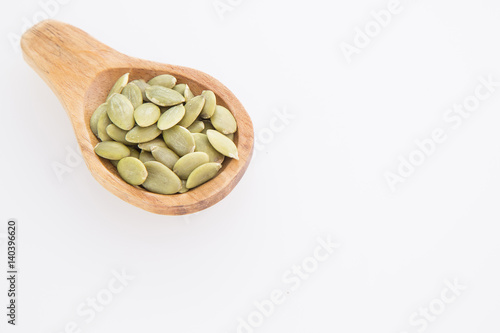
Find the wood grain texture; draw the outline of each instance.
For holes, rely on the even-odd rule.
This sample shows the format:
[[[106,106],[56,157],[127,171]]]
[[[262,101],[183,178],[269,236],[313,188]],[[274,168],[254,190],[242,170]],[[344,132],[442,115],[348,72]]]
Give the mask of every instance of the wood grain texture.
[[[26,62],[38,73],[51,88],[63,105],[71,121],[84,159],[94,178],[109,191],[125,201],[150,212],[166,215],[181,215],[193,213],[214,205],[230,193],[246,171],[252,156],[254,140],[253,126],[250,118],[243,106],[228,88],[212,77],[200,71],[184,67],[158,63],[135,58],[124,55],[99,42],[81,30],[65,23],[47,19],[33,27],[22,36],[21,45]],[[155,194],[129,185],[120,178],[114,166],[94,153],[94,146],[99,142],[91,131],[89,125],[90,118],[95,109],[105,101],[107,94],[117,79],[126,72],[130,72],[130,80],[141,78],[147,80],[160,74],[170,74],[176,77],[179,83],[187,83],[195,95],[200,94],[202,90],[210,89],[216,94],[218,104],[230,109],[237,121],[238,129],[234,139],[239,151],[239,160],[226,158],[220,173],[212,180],[184,194],[166,195]]]

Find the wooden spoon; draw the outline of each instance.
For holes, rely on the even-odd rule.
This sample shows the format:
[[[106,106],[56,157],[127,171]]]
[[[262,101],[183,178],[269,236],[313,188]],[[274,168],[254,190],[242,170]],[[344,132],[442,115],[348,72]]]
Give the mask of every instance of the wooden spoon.
[[[70,25],[52,20],[45,20],[33,27],[22,36],[21,45],[25,60],[47,83],[62,103],[71,121],[84,159],[94,178],[109,191],[124,200],[140,208],[154,213],[168,215],[180,215],[194,213],[215,204],[229,194],[244,174],[252,157],[254,136],[251,119],[242,105],[229,89],[212,77],[202,72],[189,68],[153,62],[126,56],[99,42],[83,31]],[[239,160],[226,158],[220,173],[212,180],[184,194],[166,195],[155,194],[129,185],[122,180],[112,164],[94,153],[94,146],[99,142],[90,129],[89,120],[95,109],[106,100],[106,96],[117,79],[129,71],[131,79],[148,79],[161,74],[170,74],[176,77],[180,83],[187,83],[196,96],[206,89],[212,90],[216,94],[218,104],[227,107],[235,116],[238,126],[234,139],[239,151]]]

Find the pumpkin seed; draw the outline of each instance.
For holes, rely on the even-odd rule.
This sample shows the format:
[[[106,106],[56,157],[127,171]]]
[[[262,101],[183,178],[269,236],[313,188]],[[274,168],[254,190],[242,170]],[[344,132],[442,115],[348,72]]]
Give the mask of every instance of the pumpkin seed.
[[[186,182],[185,180],[181,180],[181,188],[178,193],[183,194],[181,193],[185,193],[189,191],[189,188],[188,190],[186,186]]]
[[[184,105],[181,104],[170,108],[163,113],[158,120],[158,124],[157,125],[160,130],[166,130],[174,126],[181,121],[185,114],[185,109]]]
[[[169,168],[172,169],[177,161],[179,160],[179,156],[173,151],[170,149],[166,147],[153,147],[151,151],[152,155],[156,161],[157,161],[163,164]]]
[[[132,157],[139,158],[140,154],[140,153],[137,149],[130,147],[128,147],[130,151],[130,156]]]
[[[175,85],[172,89],[176,91],[182,95],[184,95],[184,91],[185,91],[187,85],[185,84],[179,84]]]
[[[145,91],[147,96],[150,101],[160,106],[171,106],[179,104],[185,101],[185,98],[181,94],[174,90],[161,86],[149,86]]]
[[[233,141],[232,141],[224,135],[219,132],[215,130],[207,130],[207,136],[210,143],[217,151],[224,155],[235,159],[239,159],[238,156],[238,151],[236,146]]]
[[[231,112],[227,108],[218,105],[215,107],[215,111],[210,119],[212,123],[216,130],[224,134],[230,134],[236,132],[237,128],[237,124],[235,119]]]
[[[194,133],[193,136],[195,140],[195,152],[202,152],[206,153],[209,157],[209,162],[211,162],[222,163],[224,159],[224,155],[218,152],[210,143],[206,134],[198,133]]]
[[[205,98],[202,96],[197,96],[189,100],[185,105],[185,114],[181,121],[178,124],[181,126],[186,128],[190,126],[197,118],[201,112],[205,103]]]
[[[173,168],[174,173],[175,173],[182,179],[187,179],[193,170],[201,165],[209,162],[209,158],[207,154],[203,152],[194,152],[186,155],[180,158],[175,164]]]
[[[187,129],[192,133],[201,133],[205,128],[205,123],[202,121],[194,121],[191,126],[190,125]]]
[[[120,142],[124,144],[130,144],[125,138],[127,131],[125,131],[119,128],[115,125],[111,124],[106,127],[106,132],[111,139],[115,141]]]
[[[146,80],[141,79],[139,80],[135,80],[130,82],[132,83],[139,87],[140,91],[141,90],[143,101],[149,101],[145,93],[145,89],[150,86],[149,84],[144,81]]]
[[[186,102],[192,99],[193,97],[194,99],[194,95],[187,84],[186,85],[183,96],[185,97],[186,101]]]
[[[120,94],[125,86],[127,85],[129,78],[129,73],[125,73],[127,74],[122,75],[115,83],[111,89],[107,97],[107,102],[111,98],[113,94]]]
[[[215,129],[210,121],[211,120],[205,120],[203,121],[205,126],[205,127],[203,131],[200,133],[206,134],[206,132],[210,129]]]
[[[95,136],[98,136],[98,132],[97,129],[99,120],[102,115],[102,114],[107,112],[107,103],[103,103],[95,110],[90,119],[90,127]]]
[[[130,83],[123,88],[123,89],[121,94],[128,98],[133,106],[135,108],[134,109],[138,107],[143,103],[143,99],[141,90],[140,89],[137,85]]]
[[[158,120],[161,114],[159,107],[152,103],[146,103],[137,107],[134,112],[134,118],[137,124],[142,127],[147,127],[155,124]]]
[[[186,187],[189,189],[196,187],[210,180],[215,177],[220,169],[221,169],[222,165],[218,163],[207,163],[198,167],[194,170],[192,172],[189,176],[186,183]]]
[[[124,95],[118,94],[114,94],[110,99],[108,103],[109,104],[108,111],[108,115],[110,119],[115,125],[124,130],[129,130],[134,127],[135,123],[133,115],[134,111],[134,108],[131,102]]]
[[[151,161],[156,161],[152,154],[149,152],[145,151],[141,151],[139,157],[140,161],[144,163]]]
[[[125,157],[120,160],[117,165],[117,169],[119,174],[123,180],[125,180],[128,184],[136,186],[143,184],[146,179],[148,175],[147,169],[143,163],[139,159],[132,157]]]
[[[147,170],[148,175],[145,181],[142,185],[143,187],[152,192],[162,194],[172,194],[176,193],[180,190],[182,185],[181,181],[177,175],[167,167],[161,163],[155,161],[145,162],[144,164]]]
[[[99,137],[101,141],[111,141],[112,139],[107,133],[106,128],[107,130],[107,126],[111,124],[111,122],[107,114],[108,113],[103,113],[100,118],[98,122],[98,137]]]
[[[201,96],[205,97],[205,103],[202,111],[200,115],[202,119],[203,118],[206,119],[211,118],[215,111],[216,103],[216,98],[215,94],[211,91],[210,90],[206,90],[201,93]]]
[[[149,86],[150,85],[157,85],[162,86],[168,88],[173,88],[176,84],[176,78],[173,76],[168,74],[164,74],[155,77],[148,81]]]
[[[226,134],[224,135],[230,139],[230,140],[234,142],[234,133],[229,133],[231,134]]]
[[[155,124],[147,127],[144,127],[136,126],[127,133],[126,138],[127,141],[133,143],[144,143],[152,140],[156,138],[162,133]]]
[[[106,142],[101,142],[96,145],[94,149],[97,155],[110,160],[119,160],[130,155],[130,151],[128,147],[121,143],[113,141],[104,141]]]
[[[194,139],[191,133],[185,128],[178,125],[176,125],[171,128],[163,131],[163,136],[164,140],[168,147],[174,151],[177,155],[182,156],[194,152],[195,148],[195,144]]]
[[[137,146],[141,149],[149,152],[155,147],[167,147],[163,139],[164,138],[156,138],[156,139],[143,143],[141,143]]]

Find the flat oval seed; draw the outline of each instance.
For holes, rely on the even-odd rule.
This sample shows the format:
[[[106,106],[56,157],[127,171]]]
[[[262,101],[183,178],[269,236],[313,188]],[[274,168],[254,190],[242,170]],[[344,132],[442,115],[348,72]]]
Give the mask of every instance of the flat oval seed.
[[[224,155],[235,159],[239,159],[238,156],[238,151],[236,146],[233,141],[232,141],[224,135],[215,130],[207,130],[207,136],[210,143],[217,151]]]
[[[175,85],[172,89],[183,95],[187,85],[185,84],[179,84]]]
[[[162,194],[172,194],[176,193],[180,190],[182,185],[181,181],[177,175],[167,167],[161,163],[154,161],[144,163],[148,173],[146,181],[142,184],[144,188],[152,192]]]
[[[163,164],[169,168],[169,169],[173,169],[173,168],[175,164],[179,159],[179,157],[175,152],[170,149],[166,147],[153,147],[152,151],[151,152],[155,160]]]
[[[108,103],[109,104],[108,111],[108,115],[110,119],[115,125],[124,130],[129,130],[133,128],[135,124],[135,121],[133,116],[134,108],[131,102],[124,95],[118,94],[114,94],[110,99]]]
[[[117,167],[118,172],[122,179],[126,181],[128,184],[136,186],[143,184],[146,179],[148,175],[147,169],[143,163],[139,159],[132,157],[125,157],[118,162]]]
[[[129,73],[125,73],[127,74],[122,75],[115,83],[111,89],[107,97],[107,102],[111,98],[113,94],[120,94],[125,86],[127,85],[129,78]]]
[[[148,82],[149,85],[156,85],[163,86],[167,88],[173,88],[176,84],[176,79],[174,76],[166,74],[162,74],[164,75],[160,75],[153,78],[149,81]]]
[[[206,153],[209,157],[209,162],[211,162],[222,163],[224,159],[224,155],[218,152],[210,143],[206,134],[198,133],[194,133],[193,136],[195,140],[195,152],[202,152]]]
[[[95,136],[98,136],[98,124],[99,120],[102,115],[102,114],[107,112],[107,103],[103,103],[95,110],[90,119],[90,127]]]
[[[127,131],[123,130],[119,128],[115,125],[111,124],[106,127],[106,132],[111,139],[115,141],[120,142],[124,144],[130,144],[125,138]]]
[[[159,107],[152,103],[146,103],[137,107],[134,112],[134,118],[137,124],[142,127],[147,127],[152,125],[156,123],[160,117],[161,113]]]
[[[194,121],[192,125],[187,128],[191,133],[201,133],[205,128],[205,123],[202,121]]]
[[[106,129],[111,123],[111,122],[107,114],[108,113],[103,113],[100,118],[98,122],[98,136],[101,141],[111,141],[112,139],[107,133]]]
[[[149,84],[144,81],[146,80],[141,79],[139,80],[135,80],[130,82],[132,83],[139,87],[139,88],[141,91],[143,99],[143,101],[149,101],[145,93],[145,89],[150,86]]]
[[[144,143],[152,140],[156,138],[162,133],[155,124],[148,127],[144,127],[136,126],[127,133],[126,138],[127,141],[133,143]]]
[[[137,149],[130,147],[128,147],[130,151],[130,156],[132,157],[139,158],[140,154],[140,153]]]
[[[140,106],[143,102],[143,98],[142,93],[140,89],[137,85],[130,83],[123,88],[123,89],[121,94],[128,98],[133,106],[135,108],[134,109]]]
[[[230,139],[230,140],[234,142],[234,133],[229,133],[231,134],[226,134],[224,135]]]
[[[205,120],[203,121],[205,126],[205,127],[203,131],[200,133],[206,134],[207,131],[211,129],[215,129],[210,121],[211,120]]]
[[[235,119],[231,112],[226,108],[222,106],[216,105],[214,113],[210,119],[215,129],[224,134],[230,134],[236,132],[237,128],[237,124]]]
[[[210,90],[206,90],[201,93],[201,96],[205,97],[205,103],[202,111],[200,115],[202,119],[203,118],[206,119],[211,118],[214,112],[215,112],[216,102],[216,98],[215,94],[211,91]]]
[[[94,149],[96,154],[104,158],[111,160],[119,160],[130,155],[130,151],[128,147],[121,143],[113,141],[104,141],[106,142],[101,142],[96,145]]]
[[[186,187],[189,189],[196,187],[210,180],[215,177],[220,169],[221,169],[222,165],[218,163],[207,163],[200,166],[194,170],[189,176],[186,183]]]
[[[150,101],[160,106],[171,106],[179,104],[185,101],[185,98],[181,94],[174,90],[160,86],[149,86],[145,91],[147,96]]]
[[[185,97],[186,101],[188,101],[192,99],[193,97],[194,99],[194,95],[187,84],[186,85],[183,95]]]
[[[141,162],[145,163],[149,161],[156,161],[152,154],[149,152],[145,151],[141,151],[139,157],[139,158]]]
[[[174,126],[181,121],[185,114],[185,109],[184,105],[181,104],[170,108],[163,112],[158,120],[158,121],[157,125],[160,130],[166,130]]]
[[[204,97],[200,95],[193,98],[188,101],[185,105],[185,114],[181,121],[178,124],[183,127],[188,127],[197,119],[201,112],[205,103],[205,99]]]
[[[145,151],[150,151],[155,147],[167,147],[163,139],[164,138],[156,138],[156,139],[143,143],[141,143],[137,146],[141,149]]]
[[[183,180],[181,182],[181,188],[178,193],[180,193],[180,194],[188,192],[189,190],[186,186],[186,182],[187,181]]]
[[[202,165],[209,162],[209,158],[207,154],[203,152],[193,152],[182,157],[176,162],[173,168],[174,173],[175,173],[182,179],[187,179],[193,170]]]
[[[174,151],[177,155],[182,156],[194,152],[195,148],[195,144],[194,139],[191,133],[185,128],[178,125],[173,126],[175,127],[168,129],[163,132],[163,136],[164,140],[168,147]]]

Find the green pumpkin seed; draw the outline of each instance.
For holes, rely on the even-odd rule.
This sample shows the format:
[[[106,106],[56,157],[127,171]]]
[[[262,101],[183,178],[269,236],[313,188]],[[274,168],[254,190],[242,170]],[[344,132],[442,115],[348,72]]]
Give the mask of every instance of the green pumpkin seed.
[[[156,138],[162,133],[155,124],[148,127],[144,127],[136,126],[127,133],[126,138],[127,141],[133,143],[144,143],[152,140]]]
[[[210,119],[212,123],[216,130],[224,134],[230,134],[236,132],[237,128],[237,124],[235,119],[231,112],[226,108],[222,106],[216,105],[214,113]]]
[[[97,138],[98,135],[98,124],[99,120],[103,113],[107,113],[107,103],[103,103],[95,110],[90,119],[90,127],[92,131]]]
[[[181,180],[181,188],[178,193],[180,193],[180,194],[188,192],[189,190],[186,186],[186,182],[185,180]]]
[[[215,177],[220,169],[221,169],[222,165],[218,163],[206,163],[196,168],[189,176],[186,183],[186,188],[190,189],[194,188],[210,180]]]
[[[142,127],[147,127],[152,125],[156,123],[160,117],[161,113],[159,107],[152,103],[146,103],[137,107],[134,112],[134,118],[137,124]]]
[[[130,147],[128,147],[130,151],[130,156],[132,157],[139,158],[140,154],[140,153],[137,149]]]
[[[120,94],[125,86],[127,85],[129,78],[129,73],[125,73],[127,74],[122,75],[115,83],[108,94],[107,101],[111,98],[113,94]]]
[[[194,133],[193,136],[195,140],[195,152],[202,152],[206,153],[209,157],[209,162],[211,162],[222,163],[224,159],[224,155],[218,152],[210,143],[206,134],[198,133]]]
[[[185,128],[175,124],[175,126],[162,132],[164,140],[168,147],[174,151],[177,155],[182,156],[194,152],[195,148],[195,144],[194,139],[191,133]]]
[[[135,80],[130,82],[132,83],[139,87],[140,91],[141,89],[142,97],[144,102],[149,101],[145,93],[145,89],[150,86],[149,84],[144,81],[146,80],[141,79],[139,80]]]
[[[128,98],[135,109],[143,103],[143,99],[141,90],[140,89],[137,85],[130,83],[123,88],[123,89],[121,94]]]
[[[182,179],[187,179],[193,170],[202,165],[209,162],[209,158],[207,154],[203,152],[194,152],[186,155],[180,158],[175,164],[173,168],[174,173],[175,173]]]
[[[185,97],[186,101],[188,101],[194,97],[194,96],[189,87],[187,84],[178,84],[171,89],[173,89],[178,92]]]
[[[151,161],[156,161],[152,154],[149,152],[145,151],[141,151],[139,157],[140,161],[144,163]]]
[[[174,90],[161,86],[149,86],[145,91],[147,96],[150,101],[160,106],[171,106],[179,104],[185,101],[185,98],[181,94]]]
[[[106,132],[111,139],[115,141],[120,142],[124,144],[131,144],[125,139],[127,132],[119,128],[115,125],[111,124],[106,127]]]
[[[205,103],[205,98],[202,96],[196,96],[188,101],[185,105],[185,114],[181,121],[178,124],[183,127],[187,128],[188,127],[197,119],[201,112]]]
[[[111,123],[111,122],[107,114],[108,113],[103,113],[100,118],[98,122],[98,136],[101,141],[111,141],[112,139],[107,133],[106,129]]]
[[[104,158],[111,160],[119,160],[130,155],[130,151],[128,147],[121,143],[113,141],[104,141],[106,142],[101,142],[96,145],[94,149],[96,154]]]
[[[158,128],[162,130],[166,130],[174,126],[181,121],[185,114],[185,109],[184,105],[181,104],[170,108],[161,114],[157,124]]]
[[[173,168],[175,164],[179,159],[179,157],[175,152],[170,149],[166,147],[153,147],[151,153],[155,160],[163,164],[169,168],[169,169],[173,169]]]
[[[206,134],[207,131],[211,129],[215,129],[210,121],[211,120],[205,120],[203,121],[205,126],[205,127],[203,131],[200,133]]]
[[[173,88],[176,84],[176,79],[174,76],[166,74],[165,74],[154,77],[147,83],[150,85],[157,85],[162,86],[168,88]]]
[[[115,125],[124,130],[129,130],[133,128],[135,124],[135,121],[133,116],[134,108],[132,104],[126,96],[119,94],[114,94],[110,99],[108,103],[109,104],[108,111],[108,115],[110,119]]]
[[[239,159],[238,155],[238,151],[236,146],[233,141],[232,141],[223,134],[215,130],[207,130],[207,136],[210,143],[217,151],[224,155],[235,159]]]
[[[226,134],[224,135],[230,139],[230,140],[234,142],[234,133],[229,133],[231,134]]]
[[[194,99],[194,95],[187,84],[186,83],[186,88],[185,88],[183,96],[185,97],[186,101],[188,101],[192,99],[193,97]]]
[[[163,139],[164,138],[156,138],[156,139],[143,143],[141,143],[137,146],[141,149],[145,151],[149,151],[149,152],[155,147],[167,147]]]
[[[205,97],[205,103],[202,111],[200,115],[202,119],[203,118],[206,119],[211,118],[215,111],[216,103],[216,98],[215,94],[211,91],[210,90],[206,90],[201,93],[201,96]]]
[[[192,133],[201,133],[205,128],[205,123],[202,121],[194,121],[191,126],[190,125],[187,129]]]
[[[132,157],[125,157],[118,162],[117,167],[118,172],[122,179],[126,181],[129,185],[137,186],[143,184],[146,179],[148,175],[147,169],[143,163],[139,159]]]
[[[182,185],[181,181],[177,175],[167,167],[159,162],[152,161],[144,163],[148,173],[146,180],[142,185],[143,187],[152,192],[162,194],[172,194],[176,193],[180,190]]]

